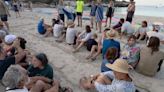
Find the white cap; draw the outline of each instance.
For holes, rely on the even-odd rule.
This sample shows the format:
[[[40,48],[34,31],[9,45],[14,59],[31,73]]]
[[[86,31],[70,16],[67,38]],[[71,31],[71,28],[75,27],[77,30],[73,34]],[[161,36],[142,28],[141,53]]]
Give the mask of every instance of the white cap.
[[[17,37],[14,35],[6,35],[5,38],[5,43],[10,44],[12,44]]]

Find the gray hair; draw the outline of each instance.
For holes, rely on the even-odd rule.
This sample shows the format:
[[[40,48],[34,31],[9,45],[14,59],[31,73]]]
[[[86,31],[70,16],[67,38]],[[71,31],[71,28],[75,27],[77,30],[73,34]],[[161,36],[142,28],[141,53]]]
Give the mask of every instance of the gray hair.
[[[24,69],[19,65],[11,65],[7,70],[5,73],[3,78],[2,81],[5,86],[10,88],[10,89],[18,87],[18,86],[21,80],[22,81],[24,79],[25,75],[24,71],[27,71]]]

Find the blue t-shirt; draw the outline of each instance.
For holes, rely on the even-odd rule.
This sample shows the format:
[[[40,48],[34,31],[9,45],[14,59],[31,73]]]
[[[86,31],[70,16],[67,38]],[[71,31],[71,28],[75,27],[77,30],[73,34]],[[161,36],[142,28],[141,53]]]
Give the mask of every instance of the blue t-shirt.
[[[120,53],[120,43],[119,42],[112,39],[104,39],[103,42],[103,46],[102,51],[103,59],[108,49],[109,48],[113,47],[117,48],[119,53],[118,54]],[[119,58],[119,55],[118,56]]]
[[[45,33],[44,24],[43,20],[40,20],[38,24],[38,31],[40,34],[44,34]]]
[[[107,59],[103,59],[101,66],[101,72],[112,71],[110,68],[106,67],[106,64],[110,64],[108,63],[113,64],[114,60],[108,61]]]

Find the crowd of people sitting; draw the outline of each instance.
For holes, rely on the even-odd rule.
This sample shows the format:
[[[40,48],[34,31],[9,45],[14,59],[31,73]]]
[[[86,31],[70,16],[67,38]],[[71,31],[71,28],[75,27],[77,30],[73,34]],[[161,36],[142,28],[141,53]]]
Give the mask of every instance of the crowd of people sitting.
[[[0,21],[0,81],[0,86],[2,86],[6,87],[5,92],[72,92],[72,89],[68,87],[62,87],[59,82],[59,80],[54,79],[54,71],[52,67],[49,63],[49,61],[46,54],[44,53],[40,53],[33,55],[26,47],[26,43],[27,43],[26,39],[17,36],[10,33],[9,32],[3,23],[3,22]]]
[[[160,44],[164,44],[164,38],[163,34],[159,33],[160,26],[155,24],[154,23],[152,31],[149,31],[148,25],[147,21],[143,21],[140,27],[136,31],[131,23],[133,19],[126,20],[122,17],[119,22],[115,26],[110,23],[110,27],[102,31],[101,26],[103,15],[100,15],[97,21],[99,28],[100,36],[92,31],[93,25],[93,20],[91,23],[92,25],[86,25],[84,31],[80,31],[75,28],[74,19],[76,18],[73,16],[65,22],[62,16],[64,15],[59,15],[59,17],[55,19],[52,19],[52,25],[48,25],[43,18],[39,20],[38,27],[38,32],[45,37],[51,36],[55,36],[56,42],[60,43],[65,42],[75,48],[71,51],[74,53],[80,52],[81,48],[85,46],[88,51],[89,51],[86,59],[93,61],[97,59],[100,54],[102,55],[101,73],[89,76],[90,77],[82,77],[79,82],[80,87],[89,90],[95,89],[99,92],[135,92],[136,90],[135,86],[133,83],[133,81],[129,75],[129,69],[133,69],[137,72],[146,76],[153,77],[159,72],[164,58],[164,52],[160,51]],[[9,34],[8,30],[4,27],[4,23],[0,21],[0,76],[0,83],[6,87],[6,92],[54,92],[72,92],[73,90],[68,87],[62,87],[59,82],[59,81],[54,79],[54,72],[52,67],[49,63],[48,59],[45,53],[39,53],[33,56],[30,52],[26,47],[26,41],[23,37],[18,37],[15,35]],[[80,25],[82,28],[81,11],[79,11],[77,15],[78,15],[78,26]],[[99,1],[97,8],[100,14],[102,14],[102,7]],[[127,39],[127,43],[121,48],[121,39]],[[143,47],[139,42],[142,40],[146,40]],[[91,11],[91,17],[96,16],[96,12]],[[79,5],[81,0],[77,0],[80,2],[77,2]],[[113,15],[105,15],[110,17]],[[92,7],[93,9],[96,7]],[[61,8],[61,10],[65,10]]]
[[[90,52],[86,58],[87,59],[93,61],[102,53],[102,58],[101,71],[102,73],[88,77],[82,77],[80,80],[80,86],[86,90],[95,89],[99,92],[110,92],[108,91],[117,92],[135,92],[135,87],[131,79],[128,74],[128,68],[133,69],[139,73],[143,74],[143,75],[151,77],[155,76],[158,71],[159,73],[164,58],[164,54],[159,50],[160,44],[164,43],[164,38],[163,34],[159,32],[160,28],[161,27],[157,24],[153,24],[152,27],[152,31],[148,28],[148,24],[147,21],[142,21],[141,25],[139,28],[135,29],[131,22],[128,21],[123,18],[120,19],[115,25],[111,25],[111,27],[107,28],[103,31],[100,34],[100,36],[92,31],[92,29],[93,25],[86,25],[84,31],[80,31],[75,28],[74,20],[69,19],[68,18],[65,26],[65,24],[59,16],[57,19],[52,19],[54,20],[52,24],[54,24],[51,28],[51,32],[50,32],[55,38],[57,42],[63,42],[65,41],[68,45],[72,45],[73,49],[72,53],[78,53],[76,52],[80,51],[81,47],[85,46],[88,51],[90,51]],[[42,28],[42,29],[45,33],[49,32],[45,25],[47,24],[43,23],[42,22],[41,27],[38,24],[38,28]],[[121,41],[121,39],[127,39],[127,43],[121,48],[120,44],[124,44],[119,41],[119,37]],[[142,41],[145,43],[138,43]],[[47,37],[47,34],[43,34],[46,35]],[[93,24],[92,21],[91,24]]]

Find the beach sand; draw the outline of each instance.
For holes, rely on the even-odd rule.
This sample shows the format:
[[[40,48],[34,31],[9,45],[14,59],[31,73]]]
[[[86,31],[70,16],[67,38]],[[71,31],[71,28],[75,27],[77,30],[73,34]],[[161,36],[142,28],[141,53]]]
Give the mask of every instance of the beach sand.
[[[65,43],[59,43],[55,42],[55,38],[51,37],[49,37],[45,38],[37,33],[37,25],[39,18],[44,18],[46,23],[47,23],[51,24],[51,20],[54,16],[32,12],[26,10],[23,12],[21,12],[21,17],[19,18],[15,18],[15,16],[13,12],[11,12],[11,16],[9,19],[10,28],[10,32],[18,36],[24,37],[27,41],[27,48],[35,54],[36,53],[42,52],[46,53],[50,62],[54,69],[55,76],[54,79],[60,79],[61,81],[61,85],[67,86],[71,86],[69,87],[73,88],[74,92],[87,92],[83,90],[78,86],[79,79],[84,76],[88,76],[92,74],[96,74],[100,72],[100,68],[101,62],[102,60],[100,55],[97,60],[93,62],[90,62],[84,59],[90,53],[84,48],[83,48],[79,51],[81,52],[73,53],[72,52],[73,48]],[[135,16],[134,20],[137,22],[139,22],[146,19],[147,20],[151,22],[158,21],[159,21],[164,23],[164,18],[147,17],[139,16]],[[164,65],[159,75],[159,76],[163,75],[163,80],[164,78]],[[90,24],[89,21],[83,21],[83,26],[87,24],[89,25]],[[84,26],[83,28],[77,28],[78,31],[82,31],[84,30]],[[147,91],[141,90],[141,92],[145,92]],[[122,15],[117,15],[122,17],[124,16]],[[126,40],[123,40],[123,42],[126,42]]]

